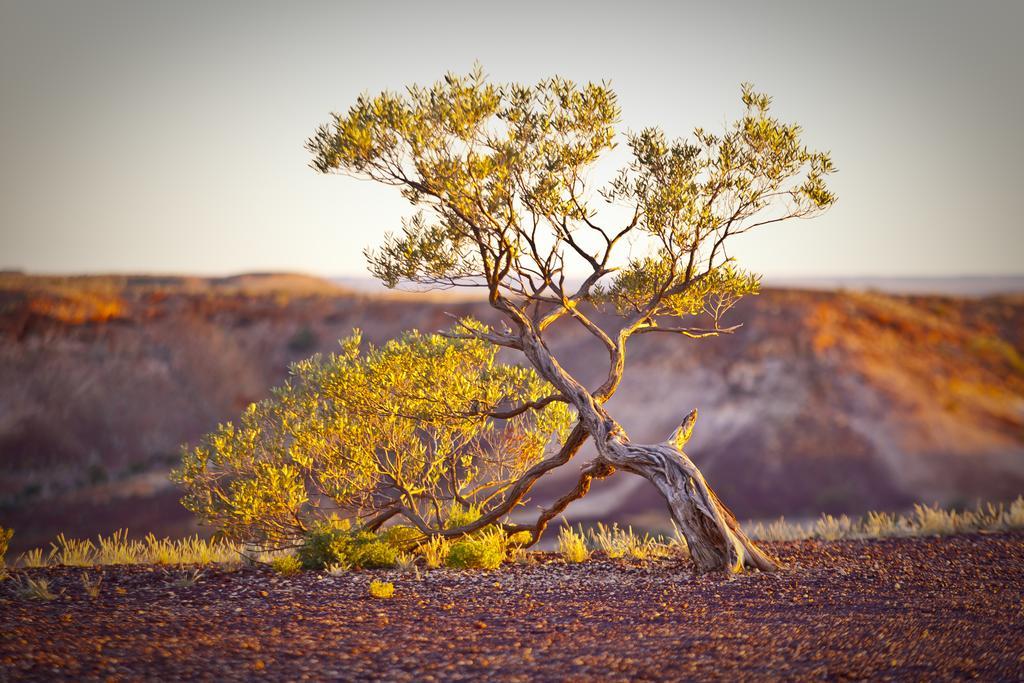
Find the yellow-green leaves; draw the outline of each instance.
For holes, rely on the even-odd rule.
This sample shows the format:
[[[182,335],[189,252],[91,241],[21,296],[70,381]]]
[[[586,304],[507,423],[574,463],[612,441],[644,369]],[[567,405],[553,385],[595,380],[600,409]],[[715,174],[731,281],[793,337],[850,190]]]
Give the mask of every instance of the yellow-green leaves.
[[[236,422],[223,425],[186,453],[176,479],[185,486],[184,504],[233,539],[274,544],[297,536],[337,507],[345,515],[369,515],[398,504],[440,529],[453,500],[484,501],[540,458],[552,434],[564,436],[571,417],[565,404],[557,402],[504,420],[493,419],[488,414],[543,398],[552,391],[531,369],[496,363],[496,349],[485,342],[411,332],[378,348],[362,349],[358,331],[342,342],[339,353],[326,357],[316,356],[294,364],[290,379],[266,400],[248,407]],[[485,330],[480,323],[463,320],[463,325]]]
[[[449,74],[431,86],[411,86],[402,94],[385,92],[373,97],[361,96],[346,114],[319,128],[306,143],[317,171],[353,173],[399,187],[410,202],[433,213],[429,221],[419,215],[405,222],[401,234],[389,238],[379,251],[368,253],[371,271],[390,287],[402,280],[437,286],[493,280],[510,259],[521,263],[531,253],[525,231],[526,216],[558,217],[582,215],[574,191],[579,178],[604,152],[612,148],[619,111],[615,95],[606,84],[581,84],[555,77],[530,86],[489,83],[479,67],[467,75]]]

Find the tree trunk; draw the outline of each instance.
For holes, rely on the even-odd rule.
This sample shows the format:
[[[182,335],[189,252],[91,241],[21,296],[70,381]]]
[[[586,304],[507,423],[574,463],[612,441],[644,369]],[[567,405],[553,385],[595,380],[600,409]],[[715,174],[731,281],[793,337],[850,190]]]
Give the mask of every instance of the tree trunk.
[[[522,337],[523,351],[538,372],[562,392],[579,413],[581,423],[593,439],[598,452],[595,467],[604,465],[638,474],[654,484],[667,502],[671,515],[686,539],[693,561],[699,571],[722,571],[734,573],[749,567],[771,572],[779,568],[777,563],[760,550],[742,531],[734,515],[721,502],[705,481],[699,470],[682,451],[696,421],[696,411],[692,411],[666,443],[651,445],[631,444],[623,429],[607,412],[601,402],[562,368],[535,331],[528,328]]]
[[[699,571],[725,571],[730,573],[741,572],[745,568],[773,571],[778,569],[777,563],[754,544],[742,531],[735,517],[706,483],[700,471],[680,449],[669,443],[650,445],[630,444],[613,435],[599,451],[602,458],[615,467],[642,476],[653,484],[665,499],[673,519],[685,538],[693,561]]]

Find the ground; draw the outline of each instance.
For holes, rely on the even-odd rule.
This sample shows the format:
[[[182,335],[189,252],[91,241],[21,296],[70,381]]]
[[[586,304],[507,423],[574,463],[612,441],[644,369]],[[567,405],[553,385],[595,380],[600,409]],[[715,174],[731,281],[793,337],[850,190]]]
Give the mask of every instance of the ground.
[[[696,575],[682,559],[644,563],[602,559],[571,566],[548,554],[531,564],[509,565],[496,572],[422,571],[420,576],[390,572],[356,572],[336,577],[312,572],[283,577],[264,568],[207,569],[191,584],[191,571],[153,567],[106,567],[98,598],[87,597],[79,568],[32,569],[0,585],[0,680],[195,679],[482,680],[851,679],[1021,679],[1024,675],[1024,532],[933,538],[767,544],[789,567],[779,574]],[[17,582],[25,576],[46,577],[59,597],[49,602],[16,595]],[[367,588],[373,578],[394,581],[395,595],[389,600],[370,598]]]

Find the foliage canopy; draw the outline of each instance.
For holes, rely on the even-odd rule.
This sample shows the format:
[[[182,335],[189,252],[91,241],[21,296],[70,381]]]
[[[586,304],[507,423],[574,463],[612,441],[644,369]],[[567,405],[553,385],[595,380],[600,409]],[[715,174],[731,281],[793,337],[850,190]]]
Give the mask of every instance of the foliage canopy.
[[[290,379],[266,400],[250,405],[237,422],[223,425],[186,453],[176,479],[186,487],[185,506],[216,526],[230,539],[271,545],[286,542],[340,513],[363,521],[379,516],[405,515],[425,529],[444,526],[454,507],[486,504],[540,458],[553,435],[563,435],[572,417],[566,403],[551,401],[540,408],[506,415],[501,406],[539,400],[550,391],[531,369],[498,363],[495,347],[475,339],[454,339],[411,332],[378,348],[362,348],[359,332],[342,341],[340,353],[315,357],[293,364]],[[484,330],[480,324],[465,320],[462,324]]]

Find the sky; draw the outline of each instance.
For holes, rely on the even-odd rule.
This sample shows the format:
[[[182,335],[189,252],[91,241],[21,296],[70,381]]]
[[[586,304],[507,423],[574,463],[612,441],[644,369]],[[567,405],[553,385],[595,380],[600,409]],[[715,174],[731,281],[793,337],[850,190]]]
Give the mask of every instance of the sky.
[[[494,81],[533,82],[557,73],[580,82],[608,80],[619,95],[623,132],[657,124],[670,136],[685,136],[697,125],[715,131],[740,114],[739,83],[749,81],[773,96],[776,116],[802,124],[809,146],[830,150],[839,172],[831,182],[840,202],[821,218],[777,225],[742,237],[732,252],[744,266],[771,276],[923,276],[1024,274],[1024,228],[1018,201],[1024,181],[1024,3],[920,1],[880,2],[447,2],[204,2],[0,0],[0,268],[52,273],[107,272],[221,274],[257,271],[296,271],[328,276],[366,275],[362,249],[379,243],[411,211],[393,188],[312,171],[303,143],[332,111],[345,111],[358,95],[434,81],[448,71],[466,72],[478,61]]]

